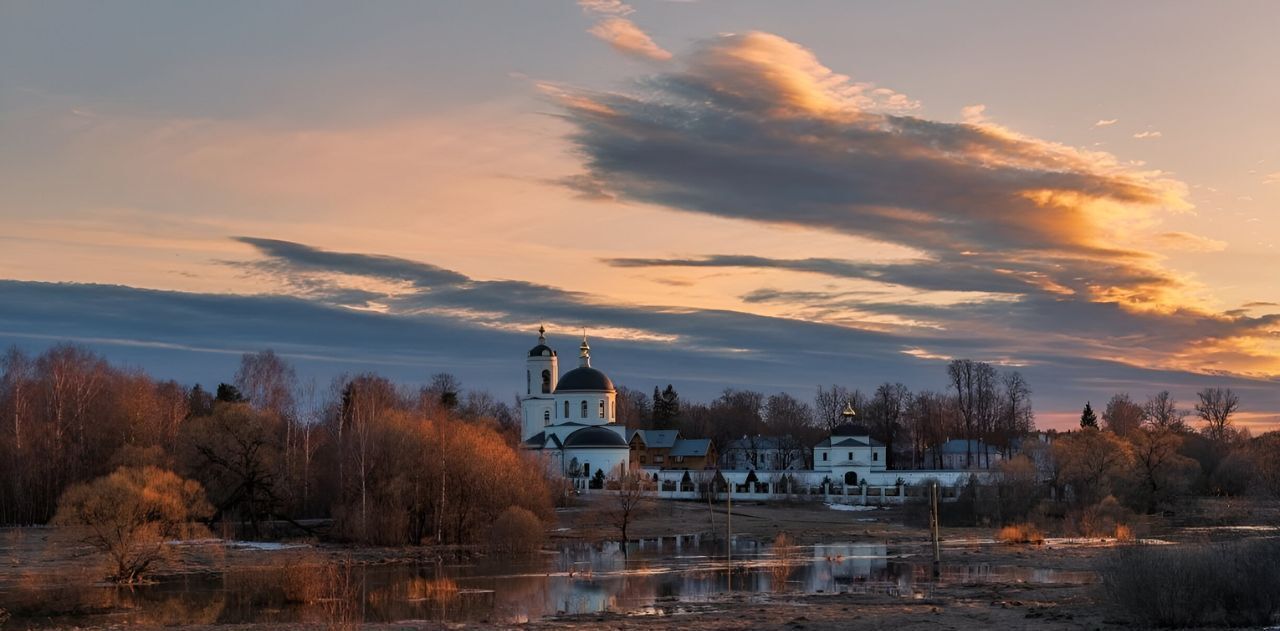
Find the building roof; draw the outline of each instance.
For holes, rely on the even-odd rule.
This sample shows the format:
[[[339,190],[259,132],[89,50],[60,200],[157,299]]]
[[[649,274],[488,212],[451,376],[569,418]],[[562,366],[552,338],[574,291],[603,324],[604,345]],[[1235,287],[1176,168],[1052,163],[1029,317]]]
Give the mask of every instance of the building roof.
[[[531,357],[548,356],[546,357],[556,356],[556,351],[545,344],[541,344],[541,343],[530,349],[528,356]]]
[[[617,432],[602,426],[593,426],[578,430],[568,435],[564,442],[564,447],[621,447],[626,448],[627,444]]]
[[[526,440],[524,444],[528,446],[542,447],[546,440],[545,436],[545,432],[540,432]]]
[[[632,434],[633,439],[637,434],[648,448],[670,448],[677,443],[679,436],[678,430],[635,430]]]
[[[573,391],[605,391],[610,392],[615,391],[614,383],[601,371],[587,366],[581,366],[566,373],[558,380],[555,392],[559,393]]]
[[[699,439],[679,439],[675,441],[674,445],[669,453],[670,456],[677,456],[698,457],[707,455],[711,445],[710,439],[704,438]]]
[[[868,447],[872,445],[856,438],[841,438],[838,442],[833,442],[832,447]]]

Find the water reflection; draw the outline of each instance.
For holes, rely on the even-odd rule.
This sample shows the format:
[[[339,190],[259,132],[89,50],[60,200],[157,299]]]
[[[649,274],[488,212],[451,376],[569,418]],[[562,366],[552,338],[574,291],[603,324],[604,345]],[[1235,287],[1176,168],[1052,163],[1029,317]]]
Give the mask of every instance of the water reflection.
[[[340,578],[346,586],[339,597],[321,581],[303,598],[286,591],[289,582],[234,572],[188,576],[130,590],[93,589],[95,602],[67,620],[85,621],[100,612],[112,611],[111,621],[158,624],[273,622],[317,623],[333,619],[336,610],[359,620],[385,622],[406,620],[520,622],[556,615],[602,612],[667,613],[710,601],[729,591],[810,593],[873,592],[909,597],[928,594],[933,583],[925,560],[900,556],[881,543],[855,543],[796,546],[787,539],[764,543],[741,538],[734,539],[732,568],[724,561],[725,542],[693,536],[631,543],[625,556],[617,544],[569,544],[557,552],[517,558],[488,558],[468,565],[353,565],[338,573],[318,566],[307,570]],[[943,581],[1091,582],[1092,575],[984,565],[943,566]]]

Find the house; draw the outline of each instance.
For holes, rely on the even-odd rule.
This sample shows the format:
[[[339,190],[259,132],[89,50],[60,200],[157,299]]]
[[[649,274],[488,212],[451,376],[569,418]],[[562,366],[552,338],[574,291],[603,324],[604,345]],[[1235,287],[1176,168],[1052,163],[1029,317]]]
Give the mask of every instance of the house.
[[[629,441],[631,467],[665,469],[666,459],[671,449],[679,438],[679,430],[633,430]]]
[[[716,460],[714,446],[709,439],[686,439],[679,436],[678,430],[634,430],[629,443],[631,454],[631,467],[652,470],[697,470],[714,467]]]
[[[951,439],[938,446],[925,451],[925,463],[939,469],[946,470],[987,469],[997,467],[1003,459],[1003,455],[998,448],[979,440]]]
[[[708,438],[688,439],[677,439],[674,446],[669,453],[668,464],[664,469],[676,469],[693,470],[714,469],[717,462],[716,450],[714,444]]]

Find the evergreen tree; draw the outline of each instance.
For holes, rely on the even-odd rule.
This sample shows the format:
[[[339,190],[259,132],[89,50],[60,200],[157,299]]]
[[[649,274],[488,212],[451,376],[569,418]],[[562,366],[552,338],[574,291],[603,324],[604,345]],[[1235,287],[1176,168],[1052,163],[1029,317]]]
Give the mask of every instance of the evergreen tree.
[[[1087,402],[1082,412],[1080,423],[1081,428],[1089,428],[1098,429],[1098,419],[1091,406],[1091,402]]]
[[[653,415],[655,427],[662,429],[668,429],[674,426],[676,420],[680,414],[680,408],[679,395],[670,383],[665,389],[660,391],[655,385],[653,404]]]
[[[218,401],[234,403],[243,402],[246,400],[237,387],[233,385],[225,383],[221,383],[217,386],[215,399]]]

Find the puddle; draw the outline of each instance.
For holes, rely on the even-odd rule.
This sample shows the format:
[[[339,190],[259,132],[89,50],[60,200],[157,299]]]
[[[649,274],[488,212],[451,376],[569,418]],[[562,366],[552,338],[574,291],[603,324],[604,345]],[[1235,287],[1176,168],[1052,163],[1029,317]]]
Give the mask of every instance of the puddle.
[[[367,622],[435,621],[516,623],[567,614],[610,612],[637,616],[676,615],[722,605],[727,592],[755,594],[763,598],[778,594],[877,593],[915,599],[930,594],[934,585],[928,561],[880,543],[838,543],[776,549],[770,544],[735,537],[732,565],[724,558],[724,542],[695,536],[631,543],[625,555],[617,544],[566,543],[557,553],[510,558],[488,557],[466,565],[410,564],[355,566],[347,578],[354,610]],[[321,623],[332,611],[333,599],[314,599],[311,604],[290,601],[278,580],[243,580],[229,572],[186,575],[131,589],[93,588],[78,590],[89,600],[81,611],[113,612],[40,621],[51,625],[111,623],[156,624]],[[1092,573],[981,564],[943,564],[941,581],[952,583],[1088,583],[1096,580]],[[8,595],[0,592],[0,607]]]

